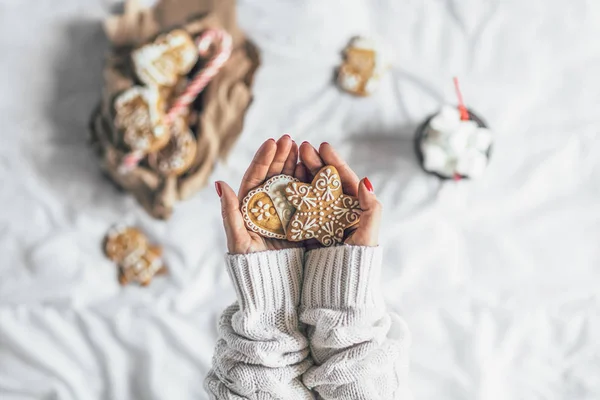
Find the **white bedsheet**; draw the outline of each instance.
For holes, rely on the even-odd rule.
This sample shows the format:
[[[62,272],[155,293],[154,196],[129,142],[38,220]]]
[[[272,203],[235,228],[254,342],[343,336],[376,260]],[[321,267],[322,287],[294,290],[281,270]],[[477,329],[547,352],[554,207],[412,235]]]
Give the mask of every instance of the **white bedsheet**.
[[[244,0],[239,7],[240,22],[262,49],[263,64],[256,77],[255,96],[242,136],[228,162],[217,167],[213,177],[237,185],[259,142],[289,131],[297,141],[328,141],[338,147],[359,175],[369,177],[386,210],[381,239],[385,249],[384,292],[391,308],[403,315],[413,333],[411,386],[417,399],[600,399],[600,2],[592,0],[408,0],[338,1]],[[99,24],[114,3],[109,0],[0,0],[0,399],[206,399],[201,382],[210,365],[217,315],[234,297],[221,259],[225,248],[217,198],[211,186],[178,208],[169,223],[154,221],[103,178],[86,143],[88,116],[99,98],[101,64],[107,45]],[[422,172],[416,163],[411,141],[415,126],[443,103],[454,102],[451,76],[460,76],[466,101],[487,120],[496,133],[494,157],[484,180],[444,184]],[[157,280],[148,288],[118,287],[114,266],[102,256],[100,242],[109,225],[122,219],[140,225],[165,247],[171,275]],[[340,93],[330,82],[347,39],[356,34],[378,35],[388,48],[393,67],[379,93],[363,100]]]

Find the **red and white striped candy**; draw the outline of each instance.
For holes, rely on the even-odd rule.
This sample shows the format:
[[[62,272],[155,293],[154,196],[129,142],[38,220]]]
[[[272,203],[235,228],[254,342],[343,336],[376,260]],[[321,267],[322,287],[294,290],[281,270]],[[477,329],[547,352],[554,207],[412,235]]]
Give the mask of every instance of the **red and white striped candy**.
[[[211,29],[204,32],[199,38],[197,42],[200,55],[204,56],[208,55],[211,45],[215,44],[218,46],[218,50],[206,64],[204,68],[198,72],[186,89],[176,100],[170,109],[167,115],[167,121],[172,121],[180,114],[188,108],[207,85],[216,75],[230,57],[232,50],[232,37],[226,31],[218,29]]]

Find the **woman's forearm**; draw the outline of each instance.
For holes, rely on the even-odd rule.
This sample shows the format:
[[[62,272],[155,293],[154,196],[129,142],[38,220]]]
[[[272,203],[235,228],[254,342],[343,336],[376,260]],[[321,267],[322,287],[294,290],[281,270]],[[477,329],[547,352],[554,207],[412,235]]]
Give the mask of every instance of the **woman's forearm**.
[[[373,247],[341,246],[335,248],[315,250],[307,253],[300,319],[307,325],[312,357],[315,364],[304,374],[303,381],[308,388],[315,391],[324,399],[384,400],[403,399],[406,391],[408,332],[402,322],[391,317],[386,310],[380,286],[381,258],[381,249]],[[397,334],[390,334],[392,326]]]
[[[300,299],[304,250],[299,249],[290,249],[231,256],[226,256],[227,266],[237,294],[237,302],[224,312],[219,322],[219,337],[213,359],[213,367],[206,380],[205,386],[212,399],[313,399],[312,395],[301,382],[300,376],[310,367],[308,341],[300,331],[297,310]]]

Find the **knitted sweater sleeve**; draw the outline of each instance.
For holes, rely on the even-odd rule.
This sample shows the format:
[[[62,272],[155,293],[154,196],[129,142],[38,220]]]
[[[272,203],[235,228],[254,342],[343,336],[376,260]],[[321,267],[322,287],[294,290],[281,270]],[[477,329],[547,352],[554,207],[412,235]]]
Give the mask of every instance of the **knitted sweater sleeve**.
[[[398,316],[387,313],[380,287],[381,248],[350,246],[340,246],[332,248],[315,250],[308,253],[306,263],[300,314],[301,321],[307,325],[311,352],[314,364],[303,376],[303,381],[306,386],[320,395],[321,399],[386,400],[411,398],[407,386],[409,333],[405,325]]]
[[[237,302],[224,311],[218,324],[218,339],[213,358],[213,365],[204,384],[211,400],[249,399],[253,400],[288,399],[292,400],[313,399],[313,395],[301,382],[301,375],[311,366],[307,338],[300,332],[297,308],[299,304],[303,270],[304,249],[290,249],[239,255],[226,255],[227,267],[237,295]]]

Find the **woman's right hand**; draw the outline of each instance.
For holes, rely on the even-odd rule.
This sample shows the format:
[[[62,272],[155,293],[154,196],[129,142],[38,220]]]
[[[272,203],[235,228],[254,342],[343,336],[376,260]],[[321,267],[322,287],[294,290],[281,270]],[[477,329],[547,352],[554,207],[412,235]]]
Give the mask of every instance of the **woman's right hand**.
[[[346,231],[346,244],[360,246],[379,246],[379,235],[382,207],[375,194],[371,183],[366,177],[361,180],[348,165],[338,154],[331,145],[325,142],[321,144],[318,151],[309,142],[303,142],[300,147],[299,151],[301,166],[296,172],[296,178],[306,182],[311,182],[315,174],[325,165],[332,165],[338,170],[342,184],[344,193],[358,198],[362,210],[359,223]],[[307,243],[307,248],[318,247],[317,242]]]
[[[263,143],[256,153],[242,180],[240,188],[237,195],[229,185],[221,181],[215,182],[215,188],[221,200],[221,211],[227,239],[228,253],[233,254],[244,254],[269,250],[275,250],[302,246],[302,243],[294,243],[284,240],[264,238],[254,232],[247,230],[240,209],[240,203],[250,190],[260,185],[269,178],[281,174],[295,176],[298,165],[298,146],[292,140],[289,135],[284,135],[277,141],[270,139]]]

